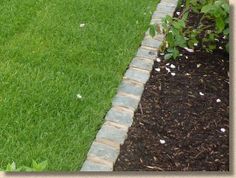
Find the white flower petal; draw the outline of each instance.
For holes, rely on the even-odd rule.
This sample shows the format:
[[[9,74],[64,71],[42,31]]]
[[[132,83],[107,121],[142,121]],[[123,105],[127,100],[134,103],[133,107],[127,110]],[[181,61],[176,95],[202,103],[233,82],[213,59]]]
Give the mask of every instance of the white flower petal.
[[[160,68],[156,68],[154,69],[158,72],[160,72],[161,69]]]
[[[177,75],[175,73],[171,73],[172,77],[173,76]]]
[[[165,68],[169,74],[170,70],[170,69],[166,67]]]
[[[162,59],[158,58],[156,60],[158,63],[162,61],[160,60]]]
[[[198,93],[202,96],[204,96],[204,93],[200,92]]]
[[[222,101],[219,99],[217,99],[216,102],[219,103]]]
[[[172,68],[172,69],[176,68],[176,66],[172,64],[171,63],[170,68]]]
[[[83,23],[79,25],[81,26],[80,27],[82,28],[86,25]]]
[[[160,138],[160,143],[163,144],[167,143],[166,142],[165,140],[161,139]]]
[[[81,99],[83,97],[79,94],[76,95],[78,99]]]
[[[219,129],[222,131],[220,132],[225,132],[227,130],[224,128]]]
[[[202,64],[197,64],[197,68],[199,68],[201,65]]]
[[[186,47],[183,49],[187,50],[187,51],[192,53],[193,51],[194,53],[194,50]]]
[[[176,12],[177,15],[180,15],[180,12]]]

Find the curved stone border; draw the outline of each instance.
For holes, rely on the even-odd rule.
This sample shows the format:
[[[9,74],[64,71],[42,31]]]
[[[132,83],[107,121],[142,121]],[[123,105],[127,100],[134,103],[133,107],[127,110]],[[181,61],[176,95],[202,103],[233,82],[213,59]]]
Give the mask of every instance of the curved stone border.
[[[154,61],[157,57],[159,47],[164,39],[164,35],[156,35],[155,37],[151,37],[148,30],[145,34],[145,36],[141,46],[138,50],[136,55],[129,66],[119,87],[116,95],[113,99],[112,104],[112,108],[108,112],[105,118],[105,122],[97,134],[96,138],[91,147],[87,155],[87,158],[82,166],[81,171],[113,171],[113,166],[119,154],[120,145],[123,144],[127,136],[128,128],[132,125],[134,113],[137,108],[141,98],[144,89],[144,85],[148,80],[153,67]],[[151,24],[160,25],[161,19],[167,15],[172,16],[174,12],[178,2],[178,0],[162,0],[157,6],[156,11],[154,12],[151,20]]]

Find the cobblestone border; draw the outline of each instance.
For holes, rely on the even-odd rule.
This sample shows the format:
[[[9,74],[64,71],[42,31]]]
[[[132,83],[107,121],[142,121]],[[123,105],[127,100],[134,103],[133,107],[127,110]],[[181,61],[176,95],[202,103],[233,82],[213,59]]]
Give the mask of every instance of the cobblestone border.
[[[137,108],[141,98],[144,89],[144,85],[148,80],[153,67],[154,61],[157,57],[159,47],[164,39],[164,35],[156,35],[155,37],[151,37],[148,30],[145,34],[145,36],[142,42],[141,46],[138,50],[136,55],[129,66],[118,89],[117,93],[112,102],[112,107],[107,113],[105,118],[105,122],[97,134],[96,138],[91,147],[87,155],[87,158],[84,163],[80,171],[113,171],[113,166],[119,154],[120,145],[123,143],[127,136],[128,128],[132,125],[134,113]],[[160,25],[161,19],[167,15],[172,16],[177,6],[178,0],[161,0],[152,16],[151,23],[152,24]]]

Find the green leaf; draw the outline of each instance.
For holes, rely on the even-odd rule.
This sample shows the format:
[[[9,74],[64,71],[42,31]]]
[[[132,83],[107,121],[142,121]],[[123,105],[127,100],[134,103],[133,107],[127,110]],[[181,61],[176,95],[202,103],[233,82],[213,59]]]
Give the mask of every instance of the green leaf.
[[[48,164],[48,162],[46,161],[44,161],[38,164],[41,170],[45,170],[47,168]]]
[[[36,171],[42,171],[46,168],[48,163],[46,162],[48,161],[44,161],[40,163],[37,163],[37,162],[33,160],[32,163],[32,168]]]
[[[179,49],[178,51],[175,47],[173,50],[173,58],[176,59],[179,55]]]
[[[12,162],[12,164],[8,164],[6,168],[7,173],[8,172],[11,172],[16,170],[16,166],[15,162]]]
[[[164,59],[166,60],[170,59],[173,55],[172,53],[167,53],[166,55],[165,53]]]
[[[177,35],[176,34],[175,41],[176,46],[182,47],[182,48],[186,47],[186,41],[184,37],[185,36]]]
[[[225,28],[227,29],[224,29],[223,33],[225,36],[229,35],[229,28]]]
[[[174,37],[172,33],[170,31],[166,36],[166,41],[169,43],[167,44],[171,47],[174,46]]]
[[[228,3],[223,3],[221,6],[228,14],[230,10],[230,7]]]
[[[201,13],[208,13],[214,9],[214,6],[212,4],[208,4],[204,6],[203,6],[201,10]]]
[[[219,16],[216,20],[216,26],[218,33],[224,32],[223,31],[225,27],[225,24],[223,19],[220,17]]]

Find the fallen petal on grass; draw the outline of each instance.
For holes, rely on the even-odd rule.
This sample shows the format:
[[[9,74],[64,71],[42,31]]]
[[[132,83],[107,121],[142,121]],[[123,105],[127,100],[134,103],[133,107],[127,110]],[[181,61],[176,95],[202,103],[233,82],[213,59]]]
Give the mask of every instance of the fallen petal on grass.
[[[76,95],[78,99],[82,99],[82,96],[79,94]]]
[[[80,23],[80,28],[86,27],[85,26],[85,24],[83,22],[81,25]]]

